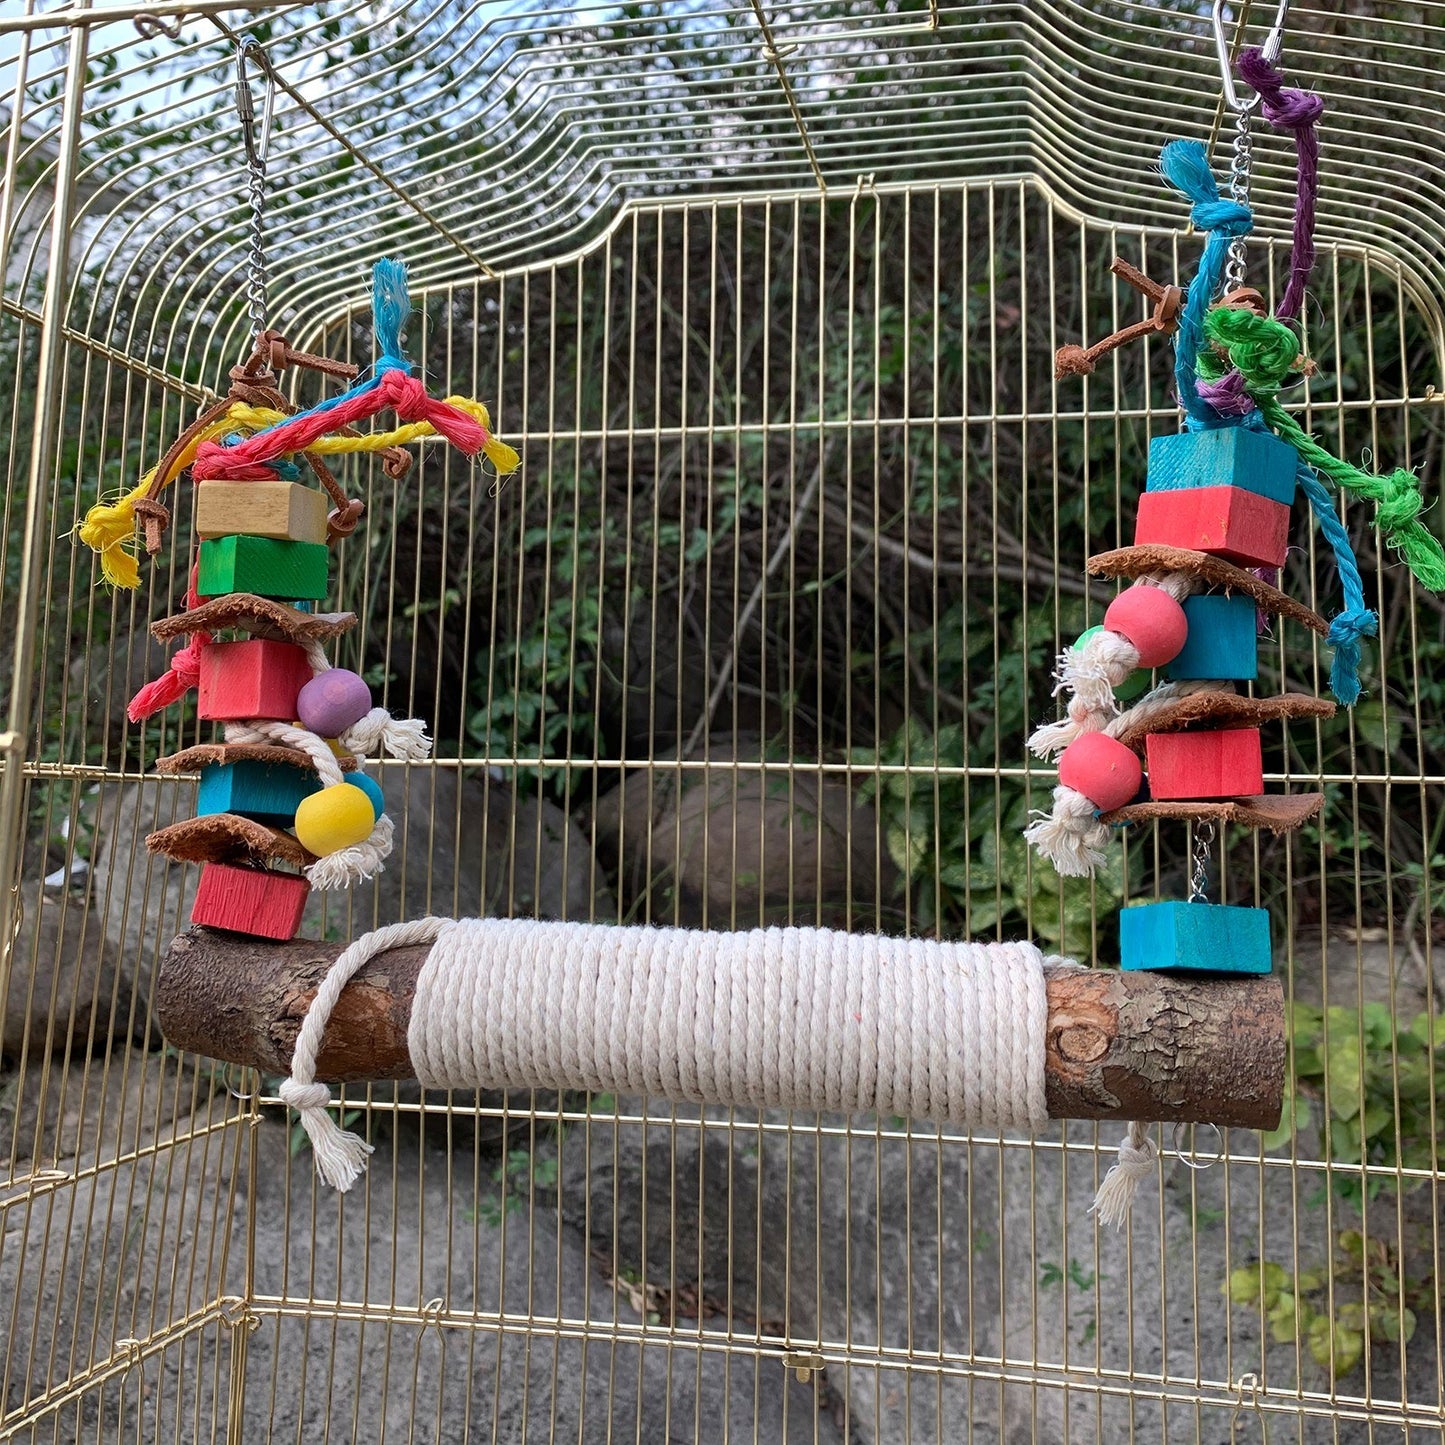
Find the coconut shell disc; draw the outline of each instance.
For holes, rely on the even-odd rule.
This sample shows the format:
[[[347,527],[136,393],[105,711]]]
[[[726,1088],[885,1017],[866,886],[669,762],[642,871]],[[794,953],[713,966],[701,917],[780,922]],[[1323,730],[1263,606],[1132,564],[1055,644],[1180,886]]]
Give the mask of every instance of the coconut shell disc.
[[[252,762],[292,766],[304,771],[314,771],[311,759],[298,749],[273,744],[200,744],[157,759],[154,764],[156,772],[166,776],[197,772],[204,766]],[[354,755],[344,753],[336,758],[342,771],[354,771],[358,765]]]
[[[1271,697],[1256,698],[1225,691],[1203,691],[1185,696],[1159,708],[1135,726],[1121,729],[1115,735],[1120,742],[1136,751],[1142,751],[1147,734],[1175,732],[1195,727],[1224,728],[1256,727],[1278,720],[1324,719],[1334,716],[1337,707],[1332,701],[1300,693],[1288,693]]]
[[[238,815],[219,813],[182,820],[149,835],[146,840],[147,849],[179,862],[200,863],[208,862],[260,864],[277,860],[302,868],[316,861],[315,857],[290,834]]]
[[[1325,619],[1308,607],[1242,568],[1209,554],[1157,544],[1122,547],[1088,559],[1087,568],[1093,575],[1131,580],[1146,575],[1163,572],[1182,572],[1198,577],[1213,588],[1249,595],[1264,611],[1300,622],[1321,636],[1328,636],[1329,626]]]
[[[295,642],[331,640],[354,627],[358,618],[352,613],[305,613],[279,602],[247,593],[232,593],[211,599],[197,607],[151,624],[150,631],[156,639],[163,641],[200,631],[211,632],[226,629],[234,629]]]
[[[1268,831],[1276,835],[1293,831],[1320,813],[1325,798],[1319,792],[1262,796],[1218,801],[1150,801],[1135,803],[1102,815],[1100,820],[1111,825],[1143,823],[1155,820],[1174,820],[1196,822],[1236,823],[1249,828]]]

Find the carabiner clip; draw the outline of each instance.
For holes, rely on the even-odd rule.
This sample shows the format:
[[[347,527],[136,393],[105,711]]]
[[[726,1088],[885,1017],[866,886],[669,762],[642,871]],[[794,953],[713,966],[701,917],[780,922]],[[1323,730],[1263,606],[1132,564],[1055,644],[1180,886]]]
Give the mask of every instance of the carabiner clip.
[[[1230,43],[1225,31],[1224,9],[1226,0],[1212,0],[1212,20],[1217,55],[1225,100],[1228,106],[1237,113],[1248,113],[1258,108],[1261,98],[1257,92],[1246,99],[1242,99],[1236,87]],[[1289,7],[1289,0],[1278,0],[1277,6],[1272,26],[1261,49],[1262,57],[1271,64],[1277,62],[1282,50],[1285,26]]]
[[[264,168],[268,156],[276,87],[263,46],[256,39],[248,37],[236,44],[236,103],[248,163],[254,168]],[[254,62],[261,70],[265,84],[259,145],[255,133],[256,114],[248,71],[248,61],[254,58]]]

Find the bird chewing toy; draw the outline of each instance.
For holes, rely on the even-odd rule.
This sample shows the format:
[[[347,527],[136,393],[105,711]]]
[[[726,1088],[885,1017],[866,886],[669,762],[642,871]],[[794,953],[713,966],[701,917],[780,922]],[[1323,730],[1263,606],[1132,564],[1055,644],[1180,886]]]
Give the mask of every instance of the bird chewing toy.
[[[262,331],[248,360],[232,372],[232,395],[196,420],[137,487],[115,502],[93,506],[79,532],[99,554],[104,578],[122,588],[139,583],[133,539],[138,520],[153,554],[169,518],[159,494],[188,470],[197,485],[202,537],[182,613],[151,628],[157,638],[188,637],[163,675],[139,690],[128,709],[138,722],[196,692],[199,718],[222,724],[225,742],[200,762],[199,816],[151,834],[147,846],[172,858],[203,864],[191,921],[274,939],[294,937],[309,890],[342,888],[375,875],[391,852],[394,832],[379,784],[362,770],[369,757],[423,760],[432,748],[421,720],[392,718],[358,673],[331,666],[324,646],[355,625],[355,615],[311,612],[328,588],[329,545],[355,530],[362,504],[347,498],[322,458],[362,452],[381,454],[392,476],[402,475],[411,462],[403,444],[440,436],[468,456],[485,455],[502,475],[519,465],[516,453],[492,434],[485,406],[462,397],[436,401],[412,375],[400,341],[409,306],[404,266],[385,259],[373,271],[373,314],[380,357],[365,380],[349,368],[293,350],[274,333]],[[347,391],[294,414],[274,384],[274,367],[299,364],[353,381]],[[361,433],[355,427],[389,409],[400,423],[389,431]],[[337,505],[328,513],[323,495],[299,481],[304,463]],[[181,754],[157,762],[161,772],[174,771]]]

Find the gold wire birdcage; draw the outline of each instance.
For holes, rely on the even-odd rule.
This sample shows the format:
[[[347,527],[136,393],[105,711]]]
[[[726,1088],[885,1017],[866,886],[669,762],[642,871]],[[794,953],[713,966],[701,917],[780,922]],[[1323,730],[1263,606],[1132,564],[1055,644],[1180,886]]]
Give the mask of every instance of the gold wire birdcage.
[[[135,479],[225,382],[246,341],[247,167],[236,111],[235,43],[252,38],[256,89],[273,88],[264,203],[269,316],[297,345],[367,363],[367,266],[394,253],[412,267],[411,347],[433,392],[484,397],[525,464],[508,483],[435,453],[400,482],[349,462],[367,516],[341,553],[338,593],[363,619],[345,661],[437,733],[437,759],[383,770],[401,840],[384,876],[313,919],[326,938],[433,911],[750,927],[780,921],[946,936],[1026,936],[1094,963],[1114,962],[1120,900],[1177,891],[1188,861],[1168,827],[1132,836],[1095,880],[1060,880],[1027,857],[1018,826],[1054,781],[1025,751],[1028,728],[1051,710],[1050,659],[1107,604],[1083,557],[1124,539],[1149,435],[1177,427],[1164,344],[1117,355],[1083,383],[1052,380],[1052,351],[1141,314],[1107,269],[1116,252],[1163,278],[1187,273],[1198,249],[1154,169],[1164,139],[1217,139],[1225,116],[1207,7],[1072,0],[1034,6],[909,0],[555,8],[474,0],[185,0],[50,7],[12,0],[0,21],[6,486],[0,640],[12,684],[0,825],[13,924],[0,973],[0,1440],[705,1441],[1437,1440],[1445,1427],[1439,1000],[1445,614],[1346,511],[1382,625],[1358,708],[1271,740],[1269,779],[1325,789],[1326,815],[1289,841],[1230,836],[1218,853],[1221,895],[1272,909],[1291,1014],[1291,1093],[1280,1132],[1180,1138],[1124,1234],[1100,1233],[1085,1211],[1118,1138],[1090,1123],[985,1137],[888,1118],[677,1108],[613,1096],[430,1094],[402,1084],[347,1088],[343,1112],[381,1147],[365,1182],[344,1199],[317,1192],[268,1079],[164,1048],[154,1021],[154,969],[186,917],[195,873],[145,853],[146,833],[193,810],[194,782],[150,770],[199,724],[126,721],[125,700],[164,660],[144,630],[181,596],[191,544],[187,504],[137,593],[109,592],[71,534],[88,504]],[[1302,327],[1317,373],[1289,399],[1322,438],[1440,483],[1445,4],[1292,7],[1283,63],[1325,98],[1319,261]],[[1257,122],[1249,280],[1273,296],[1287,249],[1292,153]],[[1261,648],[1262,674],[1321,692],[1329,655],[1286,625]],[[1327,556],[1298,528],[1284,586],[1312,602],[1335,587]],[[1232,44],[1258,38],[1274,6],[1230,19]]]

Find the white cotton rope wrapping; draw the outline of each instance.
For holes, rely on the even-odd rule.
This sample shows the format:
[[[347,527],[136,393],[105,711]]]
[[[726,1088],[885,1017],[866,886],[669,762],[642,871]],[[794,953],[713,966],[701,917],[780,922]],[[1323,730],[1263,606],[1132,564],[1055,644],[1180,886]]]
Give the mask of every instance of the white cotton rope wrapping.
[[[328,1114],[329,1089],[314,1082],[316,1058],[332,1008],[347,980],[372,956],[392,948],[432,942],[415,987],[407,1042],[416,1079],[431,1089],[524,1088],[646,1094],[678,1102],[900,1115],[980,1128],[1037,1127],[1047,1119],[1044,1064],[1048,1009],[1042,956],[1028,943],[952,943],[793,927],[730,933],[521,920],[423,919],[364,934],[335,960],[304,1019],[281,1099],[299,1110],[323,1179],[344,1192],[360,1176],[372,1146],[340,1129]]]

